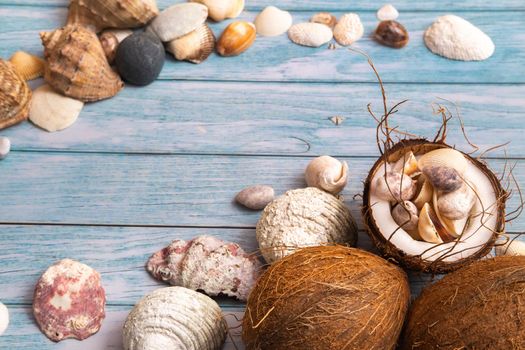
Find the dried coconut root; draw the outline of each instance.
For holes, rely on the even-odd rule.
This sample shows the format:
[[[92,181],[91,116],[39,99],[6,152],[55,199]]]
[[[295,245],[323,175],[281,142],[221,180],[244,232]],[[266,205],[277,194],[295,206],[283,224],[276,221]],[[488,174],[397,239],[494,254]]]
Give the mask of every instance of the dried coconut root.
[[[247,254],[238,244],[226,242],[212,236],[202,235],[189,241],[175,240],[167,247],[153,254],[148,261],[146,267],[154,278],[178,286],[182,286],[194,290],[201,290],[212,297],[221,294],[237,298],[242,301],[246,300],[261,271],[261,264],[255,256]]]

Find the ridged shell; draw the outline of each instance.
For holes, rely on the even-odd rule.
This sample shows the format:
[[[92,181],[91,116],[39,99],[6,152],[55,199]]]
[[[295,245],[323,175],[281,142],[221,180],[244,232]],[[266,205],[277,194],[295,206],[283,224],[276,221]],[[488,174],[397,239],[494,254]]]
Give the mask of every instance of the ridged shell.
[[[15,69],[11,63],[0,59],[0,130],[18,123],[28,118],[31,95],[31,91],[24,79]]]
[[[418,166],[420,170],[424,172],[425,168],[430,167],[442,167],[442,166],[455,169],[460,175],[463,175],[466,169],[468,164],[466,159],[461,152],[458,151],[451,148],[441,148],[429,152],[420,157],[418,161]]]
[[[343,15],[339,20],[335,26],[333,32],[334,37],[339,44],[345,46],[350,45],[361,38],[364,32],[364,28],[359,16],[354,13],[349,13]]]
[[[105,99],[113,96],[121,90],[124,84],[118,75],[113,71],[108,62],[100,42],[96,34],[83,26],[75,25],[70,25],[49,33],[42,32],[40,35],[45,48],[44,52],[47,62],[44,78],[53,88],[67,96],[86,102]]]
[[[161,12],[151,23],[146,30],[154,34],[163,42],[168,42],[181,37],[197,29],[205,22],[208,15],[208,10],[205,5],[194,3],[180,3],[169,7]]]
[[[218,22],[228,18],[234,18],[238,17],[244,8],[245,0],[190,0],[193,2],[201,3],[207,7],[209,16],[214,21]]]
[[[291,26],[293,21],[290,13],[286,11],[281,10],[273,6],[268,6],[262,11],[256,17],[254,22],[258,35],[271,37],[280,35],[286,32]]]
[[[288,35],[290,40],[299,45],[311,47],[318,47],[328,42],[332,39],[333,35],[332,30],[327,26],[323,24],[308,22],[292,25],[288,31]]]
[[[215,37],[212,31],[206,23],[205,23],[192,32],[170,42],[166,46],[167,50],[173,54],[177,60],[186,60],[198,64],[206,60],[213,51],[215,47]]]
[[[17,72],[26,80],[32,80],[42,76],[44,72],[45,64],[44,60],[36,56],[27,53],[22,51],[18,51],[13,54],[9,60],[14,67]]]
[[[159,13],[155,0],[70,0],[67,24],[82,24],[91,27],[97,32],[107,28],[134,28],[143,26]]]
[[[181,287],[169,287],[158,289],[141,299],[130,312],[123,327],[123,350],[154,350],[167,349],[204,350],[220,350],[227,334],[227,326],[218,304],[206,295]]]
[[[383,200],[391,202],[410,200],[415,196],[417,188],[417,183],[410,177],[408,175],[397,172],[387,172],[385,175],[378,177],[376,181],[373,183],[372,192],[374,195]]]
[[[506,244],[498,246],[495,247],[495,252],[497,256],[505,256],[503,255],[512,256],[525,256],[525,242],[517,240],[510,239]]]

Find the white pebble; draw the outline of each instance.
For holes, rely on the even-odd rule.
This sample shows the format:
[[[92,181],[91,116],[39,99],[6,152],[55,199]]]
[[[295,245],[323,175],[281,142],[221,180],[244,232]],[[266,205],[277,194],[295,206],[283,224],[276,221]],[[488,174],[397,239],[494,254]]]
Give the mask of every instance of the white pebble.
[[[7,156],[10,151],[11,145],[10,140],[6,137],[0,137],[0,160],[5,158]]]
[[[376,14],[377,17],[380,21],[395,20],[398,18],[399,14],[397,10],[394,6],[390,4],[386,4],[379,9]]]
[[[0,335],[2,335],[4,333],[8,326],[9,322],[9,312],[7,308],[4,304],[0,302]]]

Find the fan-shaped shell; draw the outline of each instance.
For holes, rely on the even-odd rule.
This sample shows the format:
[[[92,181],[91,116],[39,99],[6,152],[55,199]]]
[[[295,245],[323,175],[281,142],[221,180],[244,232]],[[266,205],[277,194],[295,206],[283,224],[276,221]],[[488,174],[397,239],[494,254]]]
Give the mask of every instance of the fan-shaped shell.
[[[32,80],[42,76],[44,72],[45,62],[44,60],[36,56],[27,53],[22,51],[18,51],[13,54],[9,60],[12,64],[17,72],[26,80]]]
[[[191,0],[192,2],[196,2],[205,5],[208,9],[208,13],[210,18],[218,22],[228,18],[234,18],[238,17],[244,8],[245,0]]]
[[[161,12],[151,23],[146,30],[154,34],[163,42],[168,42],[181,37],[197,29],[205,22],[208,15],[208,10],[205,5],[194,3],[180,3],[169,7]]]
[[[318,47],[328,42],[332,39],[333,35],[331,28],[323,24],[310,22],[301,23],[292,25],[288,31],[288,35],[290,40],[299,45],[313,47]]]
[[[83,26],[77,25],[69,25],[53,32],[44,33],[40,34],[45,49],[44,53],[47,61],[44,78],[53,88],[67,96],[83,101],[95,101],[111,97],[118,93],[123,88],[123,83],[119,76],[113,71],[108,62],[100,42],[96,34]]]
[[[0,59],[0,130],[3,129],[27,119],[29,110],[29,105],[31,97],[31,91],[27,84],[21,75],[18,73],[10,62]]]
[[[177,39],[170,41],[167,45],[167,50],[173,54],[177,60],[186,60],[198,64],[207,59],[214,50],[216,40],[214,34],[206,23],[204,23],[197,29]]]
[[[80,24],[88,26],[92,28],[97,32],[107,28],[130,28],[141,27],[147,23],[158,14],[158,8],[155,0],[70,0],[67,24]]]

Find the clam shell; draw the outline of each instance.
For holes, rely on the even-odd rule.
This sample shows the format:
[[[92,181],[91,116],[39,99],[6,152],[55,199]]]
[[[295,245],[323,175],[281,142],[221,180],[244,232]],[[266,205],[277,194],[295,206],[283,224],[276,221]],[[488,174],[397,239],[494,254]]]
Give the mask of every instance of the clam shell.
[[[458,220],[467,217],[471,211],[476,201],[476,195],[469,185],[463,184],[461,188],[453,192],[445,193],[437,193],[437,200],[436,209],[442,217],[452,220]]]
[[[420,181],[422,181],[421,187],[417,195],[413,201],[416,206],[419,210],[421,210],[425,203],[432,201],[434,191],[431,183],[426,178],[422,176]]]
[[[177,60],[186,60],[198,64],[206,60],[213,51],[215,47],[215,37],[212,31],[206,23],[204,23],[197,29],[179,38],[169,42],[166,47],[167,51],[171,52]]]
[[[256,31],[255,27],[252,23],[243,21],[237,21],[229,24],[222,33],[217,43],[217,53],[222,56],[235,56],[240,54],[247,50],[252,45],[256,38]]]
[[[146,30],[153,33],[163,42],[168,42],[181,37],[195,30],[205,22],[208,15],[208,8],[202,4],[196,3],[181,3],[169,7],[161,12],[151,23]]]
[[[192,2],[196,2],[205,5],[208,9],[208,14],[211,19],[217,22],[221,21],[228,18],[234,18],[238,17],[244,8],[245,2],[244,0],[191,0]]]
[[[331,28],[333,29],[337,23],[337,18],[333,15],[329,13],[325,12],[321,12],[314,15],[310,18],[310,22],[322,24],[326,25]]]
[[[35,79],[42,76],[44,72],[45,62],[44,60],[36,56],[27,53],[22,51],[17,51],[11,56],[9,60],[15,69],[26,81]]]
[[[18,73],[10,62],[0,59],[0,130],[8,127],[27,119],[29,110],[29,104],[31,97],[31,91],[23,77]]]
[[[30,121],[44,130],[51,132],[62,130],[70,126],[75,122],[83,107],[84,103],[80,101],[62,95],[53,90],[49,85],[45,84],[34,90],[29,116]]]
[[[438,55],[451,59],[467,61],[473,61],[484,60],[490,57],[494,53],[495,47],[490,37],[488,36],[478,28],[469,22],[462,18],[454,15],[445,15],[438,18],[424,33],[424,40],[426,45],[429,50]]]
[[[286,32],[291,26],[293,21],[290,13],[286,11],[281,10],[273,6],[268,6],[262,11],[258,14],[254,22],[256,29],[258,35],[265,36],[277,36],[282,34]]]
[[[420,170],[424,172],[425,168],[430,167],[447,167],[455,169],[462,177],[467,167],[468,163],[466,159],[461,152],[458,151],[451,148],[440,148],[426,153],[419,158],[418,162],[418,166]]]
[[[308,22],[296,24],[291,26],[288,32],[289,39],[293,42],[299,45],[311,47],[318,47],[328,42],[332,39],[333,35],[332,30],[327,26],[323,24]]]
[[[364,32],[364,28],[359,16],[354,13],[349,13],[343,15],[339,20],[335,26],[333,32],[334,37],[339,44],[345,46],[350,45],[361,38]]]
[[[89,27],[98,32],[106,28],[134,28],[143,26],[158,14],[158,9],[155,0],[128,0],[124,1],[120,0],[70,0],[67,24],[81,24]]]
[[[51,32],[42,32],[40,35],[45,48],[44,53],[47,60],[44,78],[49,85],[62,94],[83,101],[95,101],[112,97],[122,89],[123,83],[119,76],[112,70],[107,60],[100,41],[95,33],[80,25],[69,25]]]
[[[495,252],[497,256],[524,256],[525,254],[525,242],[516,239],[514,240],[509,240],[506,244],[497,246],[495,248]]]
[[[399,14],[396,8],[391,4],[385,4],[377,11],[376,16],[378,20],[382,21],[395,20],[398,18]]]

